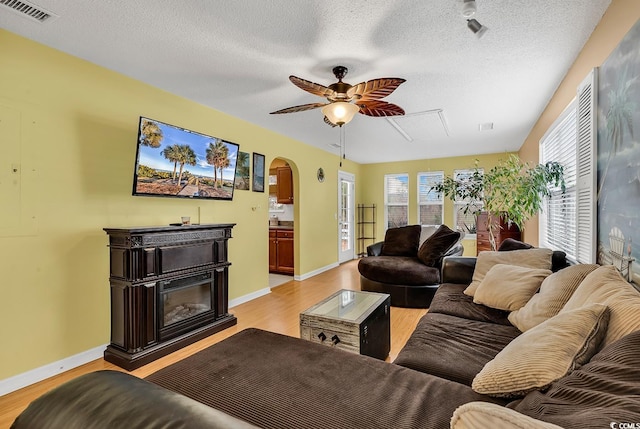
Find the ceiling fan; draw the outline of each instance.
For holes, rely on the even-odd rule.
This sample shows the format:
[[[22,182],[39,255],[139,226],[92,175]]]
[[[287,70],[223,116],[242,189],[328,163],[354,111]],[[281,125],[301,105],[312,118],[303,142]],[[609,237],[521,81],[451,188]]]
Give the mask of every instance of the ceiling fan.
[[[397,105],[380,100],[393,92],[406,79],[398,78],[379,78],[353,85],[347,83],[342,80],[346,75],[348,71],[347,67],[337,66],[331,70],[339,81],[328,86],[321,85],[292,75],[289,78],[292,83],[302,89],[312,94],[326,98],[329,103],[313,103],[295,106],[271,112],[271,114],[278,114],[298,112],[318,108],[322,108],[325,123],[333,127],[343,125],[349,122],[357,112],[369,116],[377,117],[392,116],[400,116],[405,114],[404,110]]]

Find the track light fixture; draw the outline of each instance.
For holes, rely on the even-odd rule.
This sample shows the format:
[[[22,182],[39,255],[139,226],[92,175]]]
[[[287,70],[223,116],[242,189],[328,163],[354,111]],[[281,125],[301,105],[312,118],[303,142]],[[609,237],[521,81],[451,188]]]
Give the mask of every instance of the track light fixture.
[[[467,21],[467,25],[470,30],[479,38],[480,38],[488,31],[488,27],[485,26],[481,24],[475,19],[468,19]]]
[[[462,12],[462,16],[466,19],[470,19],[476,12],[476,1],[474,0],[463,0]]]

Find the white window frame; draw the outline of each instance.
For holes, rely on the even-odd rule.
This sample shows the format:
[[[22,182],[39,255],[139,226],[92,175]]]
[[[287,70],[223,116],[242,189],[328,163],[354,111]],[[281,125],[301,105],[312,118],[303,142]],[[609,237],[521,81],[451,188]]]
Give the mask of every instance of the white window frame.
[[[539,218],[539,246],[566,252],[568,258],[573,261],[577,261],[576,238],[576,173],[577,167],[576,162],[577,144],[576,109],[577,103],[575,98],[550,127],[540,141],[540,163],[552,161],[561,163],[564,169],[565,193],[558,187],[553,187],[551,197],[546,199],[543,210]]]
[[[421,206],[440,205],[440,217],[441,221],[438,225],[444,223],[444,202],[443,195],[438,193],[431,189],[434,185],[441,184],[444,180],[444,171],[435,171],[431,172],[419,172],[417,175],[417,217],[418,223],[422,224],[421,217]]]
[[[539,142],[540,163],[551,161],[559,162],[564,166],[565,192],[552,188],[552,195],[545,203],[544,209],[539,218],[539,245],[543,247],[564,251],[570,261],[580,263],[596,263],[596,203],[595,199],[596,175],[596,139],[597,69],[595,68],[579,86],[577,98],[573,100],[551,126]]]
[[[398,207],[405,206],[407,215],[404,225],[408,225],[409,209],[409,182],[409,173],[399,173],[397,174],[386,174],[384,177],[384,203],[385,207],[384,214],[384,220],[385,232],[388,228],[389,220],[388,211],[389,213],[389,207]],[[390,204],[389,200],[389,180],[396,179],[405,180],[407,184],[406,194],[406,202],[400,203],[395,202]]]
[[[454,200],[453,215],[453,222],[454,228],[458,229],[458,219],[459,205],[462,206],[466,205],[470,201],[466,199],[460,199],[456,197]],[[454,170],[453,177],[456,182],[463,176],[471,176],[477,169],[460,169],[458,170]],[[464,231],[466,235],[464,236],[467,238],[475,238],[476,234],[469,231]],[[482,201],[476,203],[480,210],[484,205]],[[477,170],[482,174],[484,174],[484,169],[478,168]]]

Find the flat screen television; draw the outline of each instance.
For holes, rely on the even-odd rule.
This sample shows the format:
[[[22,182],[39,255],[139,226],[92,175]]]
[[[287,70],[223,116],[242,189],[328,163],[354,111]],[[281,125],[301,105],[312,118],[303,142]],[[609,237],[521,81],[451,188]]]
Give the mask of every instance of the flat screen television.
[[[240,145],[234,143],[144,117],[140,117],[139,124],[133,187],[133,195],[229,200],[233,198],[236,162]]]

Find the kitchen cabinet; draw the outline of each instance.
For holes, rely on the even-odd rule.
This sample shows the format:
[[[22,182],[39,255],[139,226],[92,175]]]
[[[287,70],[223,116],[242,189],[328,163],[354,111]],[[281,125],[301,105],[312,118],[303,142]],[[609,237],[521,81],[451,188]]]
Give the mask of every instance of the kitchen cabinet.
[[[501,242],[508,238],[512,238],[516,240],[521,240],[521,232],[517,226],[512,222],[505,221],[502,217],[498,218],[492,216],[493,229],[496,245],[498,248]],[[481,212],[477,217],[477,253],[486,250],[492,250],[491,247],[488,226],[488,216],[486,212]]]
[[[277,202],[280,204],[293,204],[293,180],[291,167],[278,167],[276,170],[277,183],[276,186],[276,192]]]
[[[285,274],[294,274],[294,235],[293,230],[285,229],[269,229],[269,272]]]

